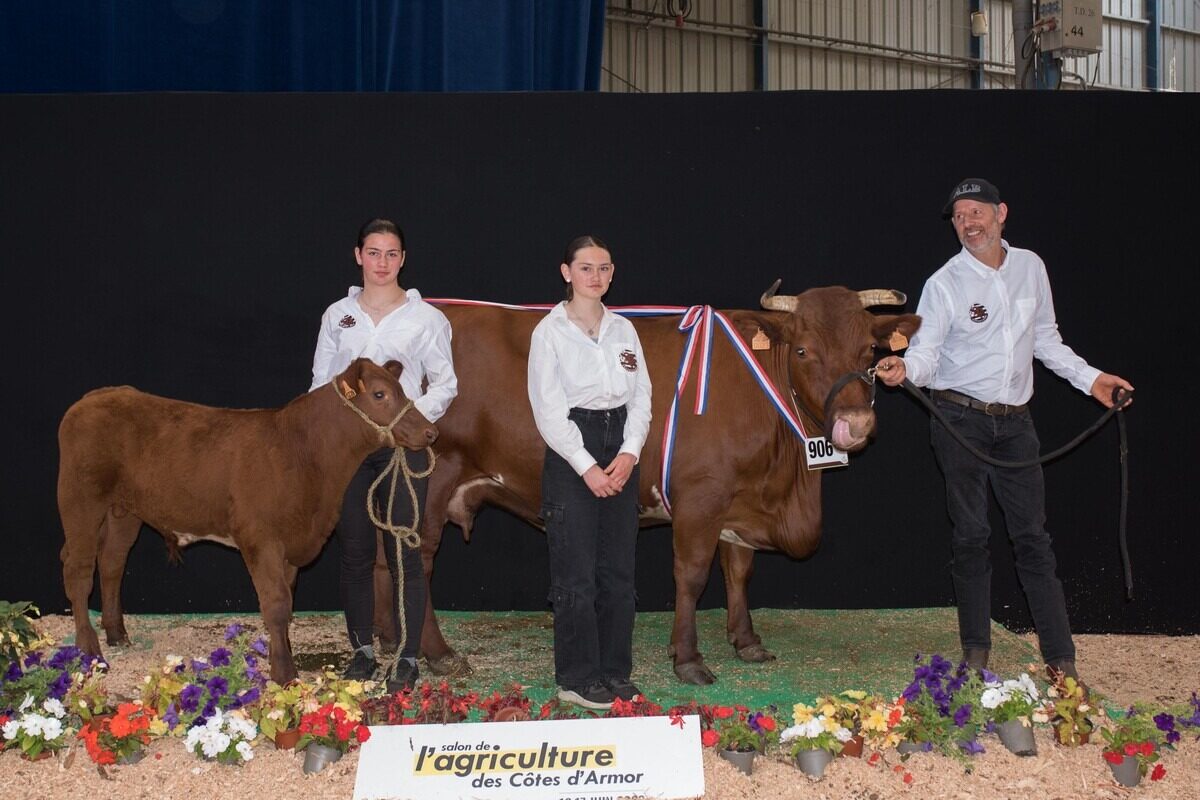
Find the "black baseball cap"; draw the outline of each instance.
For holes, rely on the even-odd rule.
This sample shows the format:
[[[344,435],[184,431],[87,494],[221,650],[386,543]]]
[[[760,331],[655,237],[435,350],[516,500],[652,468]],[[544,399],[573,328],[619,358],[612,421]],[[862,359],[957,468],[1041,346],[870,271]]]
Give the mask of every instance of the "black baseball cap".
[[[967,178],[958,182],[951,191],[949,198],[942,211],[943,219],[952,217],[954,204],[958,199],[969,199],[998,205],[1001,201],[998,189],[985,179],[977,178]]]

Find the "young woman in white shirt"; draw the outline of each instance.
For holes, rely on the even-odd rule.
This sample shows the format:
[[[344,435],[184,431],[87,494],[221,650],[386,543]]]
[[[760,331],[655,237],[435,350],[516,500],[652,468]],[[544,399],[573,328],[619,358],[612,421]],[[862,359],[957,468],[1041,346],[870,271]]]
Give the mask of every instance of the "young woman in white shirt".
[[[528,391],[537,427],[547,444],[542,479],[542,514],[547,530],[551,576],[550,600],[554,613],[555,672],[559,699],[593,709],[608,709],[616,696],[628,701],[641,692],[630,681],[632,665],[632,636],[635,612],[634,560],[638,521],[638,458],[650,426],[651,386],[640,342],[632,323],[606,309],[601,301],[612,283],[614,267],[608,246],[595,237],[583,236],[569,243],[560,268],[567,290],[567,300],[557,305],[538,325],[532,334],[528,373]]]
[[[394,359],[404,364],[400,381],[406,395],[431,423],[440,419],[457,393],[457,380],[452,363],[450,326],[442,312],[423,301],[416,289],[403,289],[398,278],[406,257],[403,232],[393,221],[375,218],[361,227],[353,256],[361,269],[362,287],[351,286],[346,297],[330,305],[323,316],[314,357],[312,391],[329,382],[356,358],[367,357],[381,366]],[[377,549],[375,528],[365,506],[370,485],[391,460],[392,450],[384,447],[367,457],[347,487],[337,528],[341,551],[340,590],[353,657],[344,675],[349,678],[368,679],[378,670],[373,641],[374,595],[373,572]],[[398,560],[394,538],[386,533],[382,540],[393,579],[401,566],[404,574],[404,602],[397,601],[396,614],[404,614],[407,636],[395,674],[385,676],[389,693],[413,684],[418,677],[417,661],[426,600],[426,587],[419,548],[403,547]],[[407,525],[414,518],[408,491],[400,480],[394,497],[393,522]],[[429,468],[426,450],[406,452],[410,469],[419,473]],[[423,512],[428,478],[414,480],[418,509]],[[388,481],[382,483],[375,508],[386,509]]]

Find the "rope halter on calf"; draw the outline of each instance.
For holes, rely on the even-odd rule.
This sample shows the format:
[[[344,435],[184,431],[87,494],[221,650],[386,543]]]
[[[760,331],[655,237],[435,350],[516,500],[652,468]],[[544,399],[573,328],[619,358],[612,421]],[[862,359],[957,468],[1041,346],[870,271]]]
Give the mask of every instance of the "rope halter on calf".
[[[430,446],[425,447],[429,461],[428,468],[421,472],[413,472],[406,461],[403,447],[396,442],[392,429],[415,404],[410,398],[387,426],[378,424],[356,405],[338,387],[335,380],[330,383],[337,397],[378,433],[381,443],[393,449],[393,454],[388,464],[372,483],[367,494],[366,509],[371,522],[381,531],[391,534],[395,541],[397,550],[396,591],[395,602],[402,606],[404,594],[404,571],[400,564],[399,552],[402,545],[419,549],[421,542],[419,534],[420,512],[413,480],[428,477],[433,471],[437,456]],[[395,495],[398,479],[402,472],[413,512],[413,521],[411,527],[392,522]],[[384,665],[384,676],[393,675],[407,641],[407,622],[403,613],[398,613],[399,636],[396,650]],[[374,501],[378,488],[390,476],[386,513],[381,517]]]

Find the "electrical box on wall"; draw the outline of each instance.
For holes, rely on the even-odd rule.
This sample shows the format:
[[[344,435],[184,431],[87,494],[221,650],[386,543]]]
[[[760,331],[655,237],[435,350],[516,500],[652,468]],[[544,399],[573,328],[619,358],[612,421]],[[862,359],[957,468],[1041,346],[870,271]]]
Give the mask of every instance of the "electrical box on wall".
[[[1041,33],[1040,44],[1042,52],[1054,52],[1063,57],[1088,55],[1102,51],[1102,37],[1103,15],[1102,0],[1042,0],[1038,5],[1037,20]]]

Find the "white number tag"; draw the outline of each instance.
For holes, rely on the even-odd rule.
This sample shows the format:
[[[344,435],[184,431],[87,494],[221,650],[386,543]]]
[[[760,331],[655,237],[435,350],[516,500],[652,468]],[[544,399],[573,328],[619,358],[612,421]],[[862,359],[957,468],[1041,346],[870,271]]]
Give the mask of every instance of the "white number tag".
[[[834,467],[846,466],[848,462],[848,454],[840,450],[824,437],[814,437],[808,439],[805,444],[805,452],[808,470],[819,470]]]

